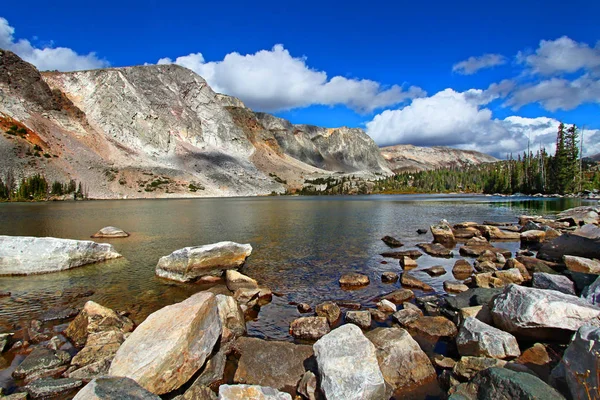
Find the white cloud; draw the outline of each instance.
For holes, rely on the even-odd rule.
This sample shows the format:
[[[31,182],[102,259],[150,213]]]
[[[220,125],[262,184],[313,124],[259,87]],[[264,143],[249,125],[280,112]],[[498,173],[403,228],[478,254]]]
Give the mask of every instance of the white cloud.
[[[69,48],[59,47],[49,47],[37,48],[25,39],[15,40],[14,35],[15,29],[10,25],[6,19],[0,17],[0,48],[12,51],[18,55],[24,60],[34,65],[40,70],[52,70],[67,71],[93,69],[105,67],[109,65],[107,61],[98,58],[94,52],[85,55],[81,55]]]
[[[480,151],[502,158],[511,153],[515,154],[525,152],[529,141],[532,150],[535,151],[541,145],[553,154],[559,121],[548,117],[529,118],[510,116],[504,119],[493,119],[491,110],[484,108],[486,100],[484,91],[472,89],[465,92],[457,92],[451,89],[446,89],[430,97],[414,100],[409,106],[396,110],[387,110],[375,116],[367,125],[367,132],[379,145],[406,144],[425,146],[441,145]],[[594,142],[594,135],[600,136],[600,130],[587,131],[584,144],[584,154],[593,154],[600,151],[600,142]]]
[[[494,67],[495,66],[502,65],[506,63],[506,59],[503,55],[497,54],[485,54],[476,58],[475,56],[470,57],[466,60],[454,64],[452,69],[454,73],[455,72],[465,75],[471,75],[482,69]]]
[[[359,112],[370,112],[379,108],[395,105],[416,97],[425,95],[424,91],[417,87],[411,87],[406,90],[397,85],[386,87],[375,81],[364,79],[351,79],[340,76],[329,78],[325,72],[312,69],[307,65],[306,58],[293,57],[282,45],[276,45],[270,50],[262,50],[252,54],[242,55],[235,52],[227,54],[222,61],[206,62],[201,53],[194,53],[174,59],[164,58],[158,60],[158,64],[175,63],[191,69],[206,79],[209,84],[215,91],[238,97],[251,108],[264,111],[273,111],[304,107],[315,104],[326,105],[345,105]]]
[[[600,67],[600,42],[592,49],[588,44],[576,42],[566,36],[553,40],[541,40],[538,49],[532,54],[527,54],[520,51],[517,55],[517,61],[530,67],[533,73],[545,75],[550,75],[566,73],[573,73],[582,70],[598,70]]]

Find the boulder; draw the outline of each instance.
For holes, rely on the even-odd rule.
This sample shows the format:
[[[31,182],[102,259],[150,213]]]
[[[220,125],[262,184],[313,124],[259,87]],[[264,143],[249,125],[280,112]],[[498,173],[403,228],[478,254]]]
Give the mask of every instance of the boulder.
[[[121,238],[128,237],[131,235],[121,229],[112,226],[108,226],[101,229],[90,237],[93,238]]]
[[[497,271],[494,272],[494,276],[502,280],[507,283],[511,283],[520,284],[524,282],[525,280],[521,274],[519,269],[515,268],[511,268],[513,269],[509,269]]]
[[[241,336],[246,333],[246,324],[244,314],[239,305],[233,297],[220,294],[216,295],[219,319],[221,320],[222,330],[222,340],[229,339]]]
[[[479,261],[479,260],[474,263],[474,267],[477,272],[484,273],[492,273],[496,271],[497,267],[495,263],[491,261]]]
[[[587,224],[572,232],[573,235],[576,235],[585,237],[591,239],[600,239],[600,227],[596,225],[592,224]]]
[[[516,372],[508,369],[493,367],[480,372],[469,382],[458,385],[448,400],[487,399],[511,399],[534,400],[542,399],[547,400],[564,400],[564,398],[560,393],[540,379],[528,373],[522,372]]]
[[[66,351],[55,351],[44,348],[35,348],[11,374],[16,379],[22,379],[28,382],[41,378],[59,375],[66,370],[71,357]]]
[[[345,287],[356,287],[365,286],[370,283],[369,277],[363,274],[355,273],[350,273],[348,274],[344,274],[339,280],[340,286]]]
[[[41,238],[37,237],[0,236],[0,275],[26,275],[56,272],[94,263],[122,257],[110,244],[48,237]]]
[[[377,309],[385,313],[393,313],[397,311],[397,309],[396,305],[388,300],[383,299],[376,304],[377,305]]]
[[[83,381],[78,379],[68,378],[57,379],[47,378],[41,378],[43,379],[38,379],[30,383],[24,388],[32,399],[53,397],[52,398],[60,396],[67,396],[82,386],[83,386]]]
[[[413,291],[409,289],[400,289],[385,295],[381,298],[391,302],[395,304],[401,304],[405,302],[409,301],[415,297]]]
[[[408,288],[419,289],[423,291],[434,291],[433,287],[427,284],[410,274],[406,272],[402,274],[401,281],[402,286]]]
[[[492,252],[494,254],[499,253],[506,257],[510,257],[512,254],[509,250],[501,248],[494,247],[487,243],[483,244],[471,245],[468,242],[466,245],[459,248],[459,254],[466,257],[478,257],[488,251]]]
[[[456,343],[460,356],[482,356],[502,359],[518,357],[521,354],[519,348],[516,338],[512,335],[495,328],[473,317],[467,317],[461,324]]]
[[[496,278],[492,272],[487,272],[485,273],[479,273],[474,276],[474,282],[476,287],[481,288],[498,288],[506,286],[508,283],[502,280],[503,279]]]
[[[455,365],[452,372],[461,380],[469,380],[479,372],[489,368],[498,367],[504,367],[507,363],[506,361],[487,357],[479,357],[463,356]]]
[[[548,352],[547,348],[543,344],[535,343],[534,345],[522,352],[521,356],[519,356],[514,362],[524,365],[538,375],[537,376],[547,382],[550,375],[550,366],[553,361]]]
[[[454,296],[449,296],[445,299],[449,307],[457,311],[463,308],[467,307],[483,305],[488,305],[494,297],[502,293],[504,289],[492,288],[488,289],[486,288],[474,288]]]
[[[532,287],[542,289],[555,290],[567,294],[571,295],[575,295],[575,290],[574,283],[567,277],[563,275],[552,274],[537,272],[533,274],[532,281]]]
[[[108,331],[90,333],[83,349],[73,357],[70,368],[68,373],[68,377],[88,380],[98,376],[107,374],[111,363],[116,353],[121,345],[125,340],[123,332],[116,330],[106,330]]]
[[[391,236],[384,236],[381,240],[387,245],[390,247],[395,248],[403,246],[403,244],[397,239]]]
[[[346,324],[332,331],[317,341],[313,346],[319,371],[321,389],[327,400],[378,400],[383,398],[386,392],[386,387],[383,375],[379,367],[375,346],[369,341],[358,327],[352,324]]]
[[[152,393],[163,394],[177,389],[189,380],[204,364],[220,336],[222,329],[215,295],[208,292],[199,292],[182,302],[162,308],[149,316],[128,338],[119,349],[109,369],[109,375],[130,377]]]
[[[123,377],[98,377],[91,381],[77,393],[73,400],[113,400],[117,399],[138,400],[160,400],[160,397],[148,391],[139,385],[132,379]]]
[[[435,266],[422,270],[425,272],[429,275],[432,276],[440,276],[446,274],[446,271],[444,267],[440,266]]]
[[[417,245],[417,247],[421,248],[424,252],[431,256],[435,257],[448,258],[453,258],[453,252],[449,249],[443,245],[439,243],[422,243]]]
[[[596,207],[584,206],[580,206],[563,211],[557,215],[557,221],[563,221],[568,222],[572,226],[579,226],[587,224],[599,224],[600,220],[599,215],[600,209]]]
[[[448,293],[459,293],[467,291],[469,287],[462,283],[457,281],[447,280],[449,281],[444,281],[443,286],[444,290]]]
[[[471,276],[473,272],[473,268],[469,262],[463,259],[461,259],[456,261],[453,267],[452,272],[455,277],[456,278],[462,280],[467,278]]]
[[[511,284],[504,289],[503,293],[495,298],[491,310],[495,325],[501,329],[519,336],[537,339],[549,339],[558,340],[563,339],[587,323],[599,322],[600,308],[592,305],[582,299],[556,291],[524,287]]]
[[[415,387],[436,379],[436,372],[430,360],[417,343],[406,330],[399,328],[378,328],[366,334],[367,338],[375,345],[377,358],[381,372],[386,382],[395,390]]]
[[[397,273],[395,272],[389,271],[383,272],[381,278],[383,283],[394,283],[398,281],[399,277]]]
[[[600,275],[592,284],[584,288],[582,294],[582,298],[595,305],[600,306]]]
[[[382,256],[388,258],[401,259],[405,257],[407,257],[411,258],[415,260],[422,256],[421,252],[417,250],[403,250],[405,251],[386,252],[379,254]]]
[[[415,269],[418,265],[416,260],[410,257],[406,256],[399,259],[399,263],[401,267],[405,270]]]
[[[256,288],[241,288],[236,290],[233,295],[234,298],[238,303],[243,311],[253,308],[256,306],[260,307],[266,305],[272,301],[272,292],[269,288],[265,287],[258,287]]]
[[[597,399],[600,394],[599,388],[600,384],[600,328],[592,326],[581,326],[573,337],[559,364],[552,373],[553,378],[565,380],[571,395],[574,399]]]
[[[218,399],[221,400],[292,400],[290,394],[281,392],[271,387],[264,387],[256,385],[227,385],[229,384],[219,386],[219,394]]]
[[[423,313],[420,309],[416,308],[403,308],[405,309],[399,310],[392,315],[393,320],[398,323],[402,327],[406,327],[410,325],[414,321],[422,317],[423,317]]]
[[[345,320],[347,323],[351,323],[356,325],[365,330],[370,328],[371,324],[371,313],[368,311],[347,311],[345,316]]]
[[[563,256],[567,255],[587,258],[590,259],[600,259],[600,239],[592,239],[582,236],[569,233],[564,233],[564,234],[550,241],[545,242],[538,251],[537,257],[540,259],[559,263],[563,261]]]
[[[498,227],[492,226],[483,225],[479,225],[478,228],[484,237],[490,241],[520,241],[520,232],[515,232],[503,230]]]
[[[268,341],[256,338],[242,337],[236,340],[234,347],[240,356],[233,380],[234,383],[248,384],[272,387],[278,390],[294,393],[297,384],[304,374],[307,364],[312,363],[313,351],[312,346],[306,345],[298,345],[290,342]]]
[[[331,301],[327,301],[316,306],[315,311],[318,317],[325,317],[330,325],[334,324],[341,316],[341,311],[339,307],[336,303]]]
[[[389,315],[377,309],[376,309],[371,308],[367,310],[370,314],[371,315],[371,319],[379,322],[383,322],[387,321]],[[367,329],[369,328],[365,328],[363,329]]]
[[[298,339],[311,340],[317,340],[331,331],[327,319],[324,317],[302,317],[293,321],[290,325],[290,329],[289,331],[292,336]]]
[[[454,338],[457,334],[457,329],[455,324],[447,318],[440,316],[423,316],[408,323],[407,328],[411,334],[423,336],[435,339],[442,337]]]
[[[467,307],[460,309],[459,313],[460,321],[463,321],[468,318],[471,317],[475,318],[489,325],[493,324],[493,318],[490,309],[488,305],[481,305],[475,306]]]
[[[133,322],[127,318],[118,314],[112,310],[92,301],[85,302],[83,309],[69,325],[64,333],[72,341],[74,345],[81,348],[86,344],[89,334],[110,331],[117,331],[123,333],[131,332],[134,326]]]
[[[182,282],[187,282],[194,281],[204,276],[221,276],[224,270],[237,269],[243,265],[246,259],[252,253],[252,246],[248,244],[240,244],[232,242],[220,242],[218,243],[201,246],[183,248],[175,251],[169,255],[160,258],[156,267],[156,275],[160,277]]]
[[[579,272],[583,273],[600,275],[600,261],[592,259],[588,259],[583,257],[571,256],[564,256],[564,262],[568,270],[575,272]]]
[[[509,258],[505,263],[503,269],[511,269],[515,268],[519,270],[521,274],[522,277],[527,281],[531,280],[531,276],[525,265],[516,259],[512,258]]]
[[[546,232],[541,230],[527,230],[529,231],[521,232],[520,237],[521,245],[525,247],[528,246],[535,245],[541,243],[545,240],[546,236]]]
[[[229,290],[233,292],[241,288],[249,289],[253,289],[258,287],[257,281],[235,270],[226,270],[226,285]]]
[[[556,274],[558,269],[560,266],[558,264],[529,256],[519,255],[516,259],[519,263],[523,264],[528,272],[531,274],[537,272],[541,272],[553,274]]]
[[[445,220],[441,220],[438,224],[429,226],[434,238],[434,243],[439,243],[445,246],[450,247],[454,247],[456,243],[456,239],[450,226]]]

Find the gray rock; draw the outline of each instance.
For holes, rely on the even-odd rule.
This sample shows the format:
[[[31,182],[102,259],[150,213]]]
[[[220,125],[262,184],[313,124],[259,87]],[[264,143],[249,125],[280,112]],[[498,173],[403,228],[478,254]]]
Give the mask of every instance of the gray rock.
[[[302,317],[293,321],[290,325],[290,333],[294,338],[309,340],[317,340],[331,331],[327,319],[324,317]]]
[[[502,293],[504,289],[498,288],[475,288],[456,295],[447,297],[446,301],[452,309],[457,310],[468,307],[489,304],[494,297]]]
[[[592,304],[600,306],[600,275],[593,283],[585,288],[582,293],[582,297]]]
[[[550,274],[538,272],[533,274],[532,281],[532,285],[534,288],[554,290],[567,294],[571,295],[575,295],[575,290],[574,283],[567,277],[563,275]]]
[[[68,378],[57,379],[43,378],[34,381],[25,386],[25,389],[33,399],[42,398],[53,397],[69,393],[77,389],[83,385],[83,380]]]
[[[161,258],[156,267],[156,275],[165,278],[182,282],[187,282],[196,280],[204,276],[220,276],[224,270],[232,269],[236,269],[242,266],[247,258],[252,252],[252,246],[248,244],[240,244],[232,242],[220,242],[218,243],[193,247],[188,247],[175,251],[169,255]]]
[[[208,292],[199,292],[182,302],[162,308],[149,316],[127,339],[119,349],[109,369],[109,375],[130,377],[152,393],[163,394],[177,389],[189,380],[204,364],[221,334],[222,328],[215,296]]]
[[[495,324],[499,328],[516,335],[537,339],[550,338],[557,340],[567,332],[574,332],[583,325],[590,323],[599,322],[600,308],[592,305],[580,298],[555,291],[511,285],[507,286],[502,294],[496,297],[491,310]]]
[[[233,297],[220,294],[216,296],[219,317],[221,321],[223,332],[223,339],[242,336],[246,333],[246,324],[244,314],[237,302]]]
[[[439,243],[421,243],[416,245],[424,251],[424,252],[431,256],[436,257],[447,258],[451,258],[454,256],[452,251],[443,245]]]
[[[31,381],[40,378],[57,375],[66,370],[71,357],[68,352],[62,351],[57,352],[44,348],[35,348],[12,373],[12,376],[17,379],[23,379],[27,381]]]
[[[557,221],[565,221],[570,223],[570,225],[579,226],[586,224],[597,224],[600,222],[599,215],[599,208],[595,207],[585,206],[580,206],[563,211],[557,215]]]
[[[417,343],[406,330],[399,328],[378,328],[366,334],[366,337],[375,345],[377,357],[381,371],[386,382],[396,390],[403,388],[418,386],[436,379],[436,373],[434,368],[429,359]]]
[[[386,385],[378,363],[375,346],[369,341],[358,327],[352,324],[346,324],[332,331],[317,341],[313,347],[317,362],[321,385],[321,389],[328,400],[377,400],[382,399],[386,391]]]
[[[567,255],[587,258],[590,259],[600,259],[600,239],[592,239],[582,236],[569,233],[564,233],[564,234],[550,241],[545,242],[538,251],[537,256],[540,259],[559,263],[563,261],[563,256]]]
[[[369,329],[371,325],[371,313],[368,311],[347,311],[345,315],[345,319],[347,323],[351,323],[356,325],[363,329]]]
[[[256,385],[221,385],[219,388],[219,393],[218,400],[245,400],[249,399],[256,400],[292,400],[292,397],[288,393],[284,393],[270,387],[264,387]]]
[[[121,257],[110,244],[66,239],[13,236],[0,236],[0,275],[22,275],[39,274],[62,271],[92,263],[99,262]]]
[[[495,328],[473,317],[465,318],[460,327],[456,342],[460,356],[482,356],[503,359],[517,357],[521,354],[516,338],[512,335]]]
[[[121,238],[128,237],[131,235],[121,229],[112,226],[108,226],[103,228],[90,237],[95,238]]]
[[[419,309],[413,309],[409,308],[409,309],[405,308],[394,313],[391,317],[402,327],[406,327],[412,322],[423,316],[423,312]]]
[[[81,389],[74,398],[74,400],[114,400],[118,399],[129,400],[159,400],[160,397],[146,390],[130,378],[120,377],[98,377],[89,382],[86,386]]]
[[[592,224],[585,224],[585,225],[579,228],[572,232],[572,234],[581,236],[586,237],[590,239],[600,239],[600,227],[596,225]]]

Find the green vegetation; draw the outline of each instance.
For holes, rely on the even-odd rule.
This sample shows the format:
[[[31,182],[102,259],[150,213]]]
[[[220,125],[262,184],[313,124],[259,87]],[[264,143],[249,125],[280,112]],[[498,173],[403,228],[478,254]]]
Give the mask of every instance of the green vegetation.
[[[199,190],[205,190],[205,188],[203,185],[192,183],[190,183],[188,187],[188,188],[191,192],[195,192]]]
[[[22,127],[18,127],[17,125],[11,125],[6,131],[7,134],[15,136],[21,136],[21,137],[27,134],[27,130],[26,129]]]
[[[87,198],[87,194],[84,189],[81,183],[76,191],[77,186],[76,181],[72,180],[67,183],[62,183],[58,181],[54,181],[50,187],[47,180],[43,175],[38,174],[24,178],[19,181],[16,180],[12,171],[8,171],[0,181],[0,201],[34,201],[47,200],[50,195],[59,196],[71,194],[80,199]]]
[[[287,181],[282,179],[275,174],[271,173],[269,173],[269,176],[273,178],[275,182],[282,184],[287,184]]]

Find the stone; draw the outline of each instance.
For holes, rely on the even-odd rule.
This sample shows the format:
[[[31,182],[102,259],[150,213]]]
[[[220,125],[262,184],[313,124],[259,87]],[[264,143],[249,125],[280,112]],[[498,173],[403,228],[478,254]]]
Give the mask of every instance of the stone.
[[[429,226],[434,238],[434,243],[439,243],[445,246],[449,247],[453,247],[456,243],[456,239],[450,226],[445,220],[441,220],[438,224]]]
[[[330,325],[334,324],[341,316],[341,311],[339,307],[336,303],[331,301],[327,301],[316,306],[315,311],[318,317],[325,317]]]
[[[554,379],[561,378],[565,380],[572,398],[577,399],[596,399],[599,393],[600,383],[600,328],[592,326],[581,326],[572,339],[564,354],[562,359],[552,373]]]
[[[225,271],[226,281],[226,285],[229,290],[233,292],[241,288],[248,289],[254,289],[259,287],[257,281],[235,270],[230,269]]]
[[[463,259],[461,259],[456,261],[453,267],[452,272],[455,277],[455,278],[463,280],[471,276],[473,272],[473,268],[469,262]]]
[[[474,288],[462,293],[452,296],[447,297],[446,300],[447,304],[454,310],[459,310],[467,307],[483,305],[488,305],[494,297],[502,293],[504,289],[494,288],[489,289],[483,288]]]
[[[399,240],[391,236],[384,236],[381,240],[388,246],[393,248],[402,247],[403,245]]]
[[[524,365],[530,369],[546,382],[550,374],[550,366],[553,361],[548,352],[547,347],[540,343],[535,343],[533,346],[525,350],[514,362]]]
[[[311,306],[309,304],[305,303],[299,303],[298,305],[297,303],[297,308],[300,313],[309,313],[313,311]]]
[[[43,378],[34,381],[25,386],[25,389],[31,398],[35,399],[40,398],[57,397],[55,396],[65,395],[83,386],[83,381],[78,379],[68,378],[57,379]]]
[[[433,358],[433,364],[438,367],[440,368],[447,369],[453,369],[457,362],[453,359],[439,354],[436,354]]]
[[[529,230],[520,234],[520,239],[522,246],[527,246],[529,245],[542,243],[546,237],[546,232],[539,230]]]
[[[522,372],[517,372],[504,368],[493,367],[482,371],[475,376],[469,383],[464,383],[459,385],[448,399],[450,400],[483,399],[511,399],[534,400],[542,399],[549,400],[566,400],[560,393],[540,379],[528,373]]]
[[[431,286],[427,284],[410,274],[406,272],[402,274],[401,281],[402,286],[408,288],[419,289],[423,291],[435,291]]]
[[[566,255],[586,258],[591,259],[600,259],[600,239],[592,239],[582,236],[569,233],[564,233],[564,234],[555,239],[546,242],[542,245],[537,254],[537,258],[548,261],[560,263]]]
[[[498,367],[504,367],[507,363],[506,361],[487,357],[480,357],[462,356],[453,368],[453,372],[460,380],[469,380],[479,372],[489,368]]]
[[[390,271],[386,271],[388,272],[384,272],[381,277],[383,283],[394,283],[398,281],[399,277],[397,273]]]
[[[479,225],[478,228],[481,232],[484,237],[490,241],[520,241],[520,232],[515,232],[503,230],[498,227],[483,225]]]
[[[567,277],[563,275],[550,274],[546,273],[537,272],[533,274],[532,281],[532,287],[542,289],[555,290],[567,294],[571,295],[575,295],[575,287],[573,282]]]
[[[431,256],[435,257],[448,258],[453,258],[453,252],[449,249],[443,245],[439,243],[422,243],[417,245],[417,247],[421,248],[424,252]]]
[[[409,289],[399,289],[383,296],[382,298],[391,302],[395,304],[401,304],[411,300],[415,297],[413,291]]]
[[[72,341],[74,345],[81,348],[85,345],[89,334],[102,332],[110,330],[115,330],[124,333],[132,331],[134,326],[133,322],[127,318],[118,314],[114,311],[108,308],[102,306],[92,301],[85,302],[83,309],[69,325],[65,331],[65,335]]]
[[[590,303],[594,305],[600,306],[600,276],[590,285],[585,287],[582,293],[582,297]]]
[[[371,315],[371,319],[379,322],[383,322],[387,321],[389,315],[377,309],[375,309],[371,308],[367,310]]]
[[[356,287],[365,286],[370,283],[369,277],[363,274],[355,273],[350,273],[348,274],[344,274],[339,280],[340,286],[345,287]]]
[[[528,256],[517,256],[517,261],[523,264],[529,273],[542,272],[555,274],[558,272],[554,269],[560,265],[550,262],[536,258]]]
[[[563,211],[557,215],[557,221],[564,221],[569,222],[571,226],[581,226],[587,224],[596,224],[596,225],[600,223],[599,214],[600,210],[596,207],[584,206],[580,206]]]
[[[418,265],[416,261],[412,258],[405,256],[407,257],[404,257],[400,258],[399,263],[401,267],[405,270],[415,269]]]
[[[600,239],[600,227],[596,225],[592,224],[586,224],[584,225],[572,232],[572,234],[585,237],[591,239]]]
[[[220,276],[224,270],[240,268],[252,251],[252,246],[248,244],[240,244],[226,241],[202,246],[188,247],[177,250],[167,256],[160,258],[156,267],[156,276],[181,282],[187,282],[194,281],[204,276]]]
[[[48,237],[42,238],[35,237],[5,236],[0,235],[0,275],[25,275],[49,273],[70,269],[88,264],[100,262],[121,257],[110,244]]]
[[[234,383],[267,386],[282,391],[293,392],[298,382],[302,377],[305,371],[305,365],[309,364],[313,355],[312,346],[278,341],[267,341],[256,338],[242,337],[237,339],[234,346],[240,356],[233,380]]]
[[[405,257],[408,257],[414,260],[415,260],[422,256],[421,252],[417,250],[403,250],[405,251],[386,252],[379,254],[382,256],[388,258],[401,259]]]
[[[80,352],[75,355],[71,361],[71,367],[69,371],[68,376],[72,378],[83,379],[91,379],[97,376],[108,374],[109,367],[116,353],[121,345],[125,340],[124,333],[114,330],[106,330],[108,331],[90,333],[85,346]]]
[[[529,220],[521,227],[520,232],[524,232],[534,230],[540,230],[542,229],[540,224],[533,222],[535,221]]]
[[[54,351],[44,348],[35,348],[12,373],[12,376],[17,379],[23,379],[27,382],[33,381],[40,378],[59,375],[66,370],[71,357],[66,351]]]
[[[121,238],[128,237],[131,235],[119,228],[111,226],[108,226],[101,229],[90,237],[93,238]]]
[[[414,336],[416,334],[432,338],[448,337],[453,339],[457,334],[457,329],[455,324],[448,319],[442,316],[424,316],[408,323],[407,328]]]
[[[406,327],[410,325],[414,321],[423,316],[423,312],[419,309],[409,308],[404,308],[406,309],[399,310],[392,315],[393,320],[397,323],[402,327]]]
[[[512,258],[509,258],[505,263],[503,269],[511,269],[516,268],[520,271],[521,275],[525,281],[529,281],[532,277],[527,269],[525,265],[516,259]]]
[[[494,254],[499,253],[506,257],[510,257],[512,254],[509,250],[501,248],[497,248],[492,246],[487,242],[484,244],[470,245],[469,243],[459,248],[459,254],[466,257],[478,257],[488,251],[492,252]]]
[[[218,313],[221,322],[223,334],[223,338],[228,338],[228,339],[241,336],[246,333],[246,324],[244,314],[239,305],[233,297],[219,294],[216,297]]]
[[[64,320],[72,318],[79,314],[80,310],[73,308],[59,308],[55,309],[52,309],[45,312],[40,316],[41,321],[45,322],[54,321]]]
[[[317,400],[318,396],[318,385],[316,375],[311,371],[306,371],[298,384],[297,391],[304,399],[309,400]]]
[[[449,280],[450,281],[444,281],[443,286],[444,290],[449,293],[459,293],[467,291],[470,288],[461,282]]]
[[[494,277],[492,272],[488,272],[484,273],[479,273],[474,276],[474,282],[476,287],[481,288],[498,288],[506,286],[508,283],[498,278]]]
[[[436,266],[422,270],[425,272],[429,275],[432,276],[440,276],[446,274],[446,270],[441,266]]]
[[[495,325],[501,329],[519,336],[531,338],[539,340],[551,338],[558,341],[588,323],[599,322],[600,309],[577,297],[550,290],[523,287],[511,284],[504,289],[503,293],[495,298],[491,310]]]
[[[6,395],[2,397],[0,397],[3,400],[28,400],[29,398],[29,394],[26,392],[18,392],[10,395]]]
[[[417,229],[417,233],[420,235],[426,234],[427,232],[427,230],[422,228],[418,228],[420,229]]]
[[[495,263],[491,261],[476,261],[474,265],[474,267],[477,272],[484,273],[491,273],[496,272],[497,268]]]
[[[378,328],[366,334],[367,338],[375,345],[377,358],[381,372],[386,382],[395,390],[410,388],[415,387],[436,379],[436,372],[430,360],[417,343],[406,330],[399,328]]]
[[[518,357],[521,353],[515,337],[507,333],[493,327],[473,317],[468,317],[462,321],[456,340],[458,351],[461,356],[482,356],[501,359]]]
[[[244,385],[240,384],[234,385],[230,385],[226,384],[219,387],[219,394],[218,399],[221,400],[293,400],[290,394],[281,392],[270,387],[264,387],[256,385]]]
[[[139,385],[133,379],[122,377],[109,377],[99,377],[92,380],[77,393],[73,400],[114,400],[118,399],[135,400],[160,400],[160,397],[148,391]]]
[[[360,302],[345,300],[341,300],[335,302],[339,307],[356,310],[358,310],[362,308],[362,306]]]
[[[317,341],[313,347],[317,362],[320,379],[320,387],[327,400],[378,400],[383,398],[386,392],[386,387],[383,375],[379,367],[375,345],[369,341],[358,327],[352,324],[346,324],[332,331]]]
[[[345,315],[345,320],[347,323],[351,323],[356,325],[365,330],[370,328],[371,324],[371,313],[368,311],[347,311]]]
[[[14,334],[12,333],[0,333],[0,353],[4,352],[5,348],[6,348],[8,343],[10,339]]]
[[[494,272],[494,276],[508,283],[512,283],[519,284],[523,283],[525,280],[521,274],[519,269],[515,268],[511,268],[513,269],[509,269],[497,271]]]
[[[467,307],[460,309],[459,313],[460,321],[464,321],[467,318],[472,317],[477,319],[489,325],[493,325],[493,318],[491,314],[491,311],[488,305],[481,305],[475,306]]]
[[[564,262],[568,270],[575,272],[579,272],[583,273],[600,275],[600,262],[599,260],[583,258],[584,257],[568,256],[564,256]]]
[[[222,332],[222,328],[215,295],[209,292],[199,292],[186,300],[163,308],[153,313],[132,333],[118,350],[109,370],[109,375],[130,377],[152,393],[159,394],[167,393],[180,387],[190,379],[205,363]]]
[[[384,299],[377,303],[377,309],[385,313],[393,313],[397,311],[397,309],[396,305],[388,300]]]
[[[317,340],[331,331],[327,319],[324,317],[302,317],[293,321],[290,325],[290,329],[289,331],[292,336],[298,339],[311,340]]]

